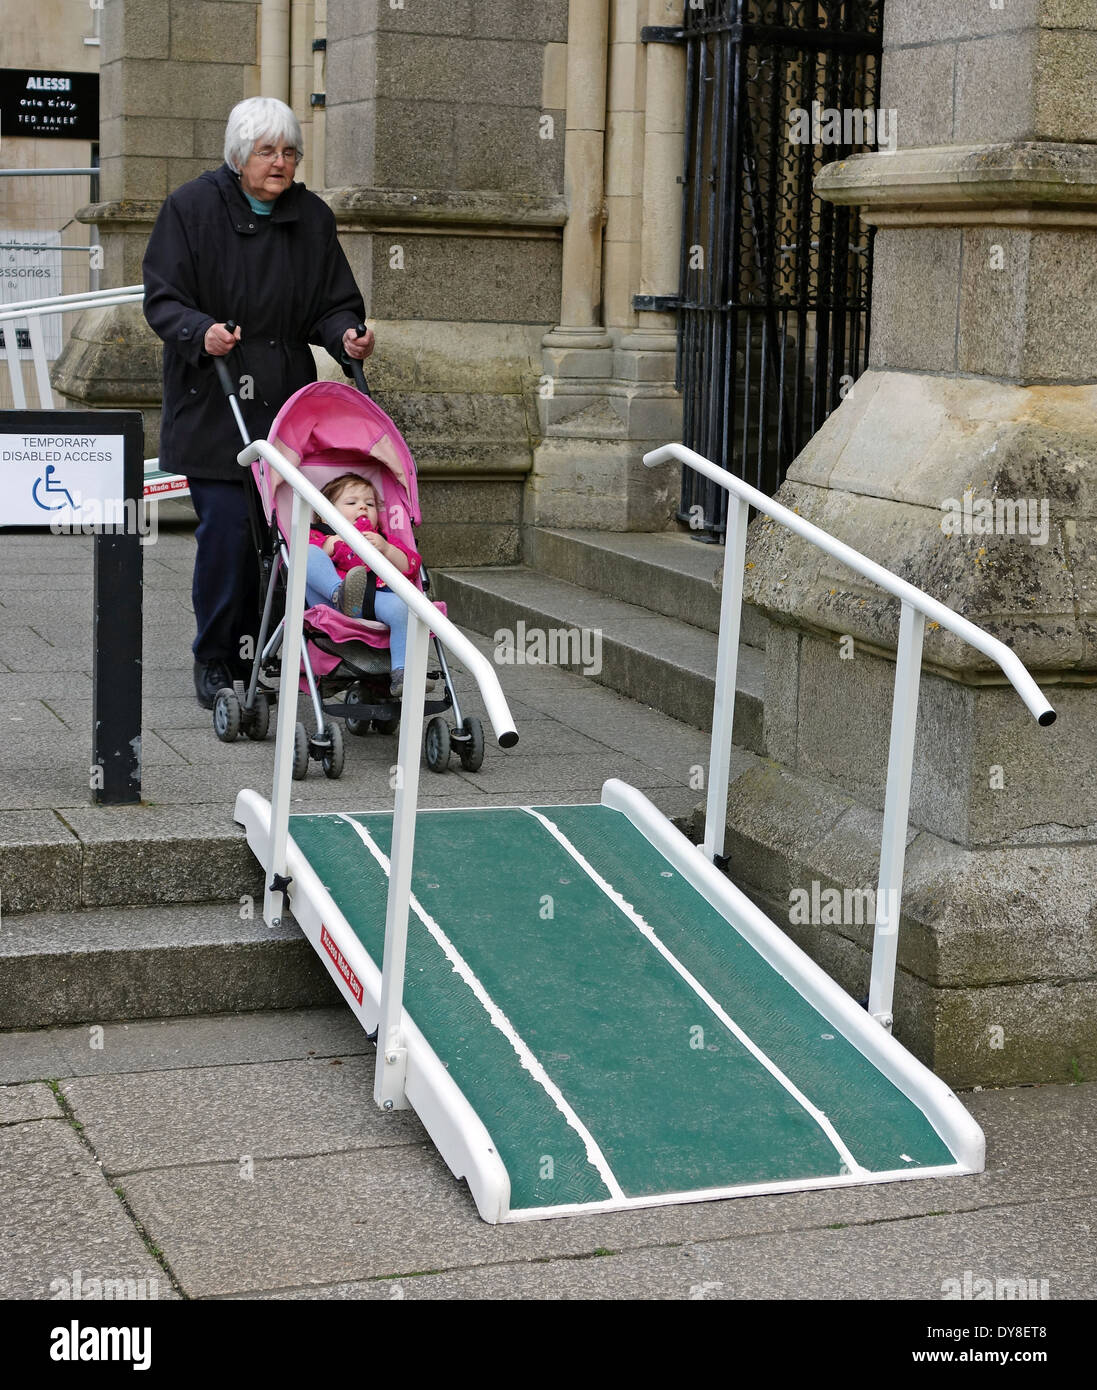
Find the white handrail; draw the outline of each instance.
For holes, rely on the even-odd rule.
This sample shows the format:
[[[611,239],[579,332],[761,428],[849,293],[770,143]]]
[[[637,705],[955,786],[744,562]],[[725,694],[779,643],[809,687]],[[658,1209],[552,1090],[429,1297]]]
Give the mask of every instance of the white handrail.
[[[409,613],[382,974],[375,1097],[384,1108],[405,1108],[405,1052],[402,1002],[424,706],[429,634],[431,630],[465,664],[477,681],[500,746],[511,747],[519,737],[492,663],[382,554],[368,542],[315,486],[272,445],[265,441],[253,441],[237,455],[243,467],[261,460],[290,485],[293,495],[289,545],[289,561],[270,824],[264,918],[272,925],[279,920],[286,886],[289,805],[301,653],[309,524],[315,511],[408,607]]]
[[[998,664],[1038,722],[1045,725],[1054,722],[1055,712],[1019,658],[1004,644],[953,610],[852,548],[692,450],[678,444],[670,444],[644,455],[644,463],[651,467],[673,458],[685,463],[749,504],[830,554],[966,641]]]
[[[38,392],[38,409],[52,410],[54,405],[40,318],[57,313],[67,313],[142,301],[144,294],[143,285],[113,289],[82,292],[34,300],[16,301],[0,307],[0,324],[27,320],[35,380]],[[15,410],[27,409],[21,363],[16,342],[8,340],[8,335],[0,333],[3,340],[0,352],[6,363]]]
[[[733,495],[736,504],[729,508],[706,814],[704,853],[714,860],[720,859],[726,831],[726,816],[747,524],[751,505],[901,600],[901,606],[879,872],[868,1011],[889,1030],[892,1023],[892,1007],[924,627],[928,617],[995,661],[1041,726],[1053,724],[1056,713],[1018,657],[1005,644],[927,594],[684,445],[668,444],[646,454],[643,461],[650,468],[674,459],[694,469]]]
[[[80,292],[34,300],[15,301],[4,307],[3,317],[17,316],[31,310],[44,313],[67,312],[84,307],[85,302],[90,308],[115,297],[124,296],[127,303],[142,299],[144,292],[142,284],[110,289]]]

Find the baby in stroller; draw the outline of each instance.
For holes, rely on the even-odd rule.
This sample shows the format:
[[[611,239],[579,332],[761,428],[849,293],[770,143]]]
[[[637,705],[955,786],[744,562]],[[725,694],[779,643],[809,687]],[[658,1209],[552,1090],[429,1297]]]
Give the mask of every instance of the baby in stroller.
[[[306,600],[310,606],[330,606],[353,618],[364,617],[385,624],[390,630],[390,695],[395,699],[402,695],[408,612],[405,605],[361,560],[357,554],[319,519],[314,518],[307,558]],[[357,531],[409,578],[414,579],[421,569],[421,556],[400,541],[386,537],[381,525],[381,511],[373,485],[358,475],[345,472],[322,488],[323,495],[348,518]]]

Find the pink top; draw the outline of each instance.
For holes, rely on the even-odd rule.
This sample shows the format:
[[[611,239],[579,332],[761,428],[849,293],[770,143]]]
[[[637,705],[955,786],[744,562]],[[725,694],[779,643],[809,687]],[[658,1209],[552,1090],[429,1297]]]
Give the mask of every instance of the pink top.
[[[360,516],[352,523],[357,531],[363,534],[376,530],[382,537],[408,557],[411,565],[406,578],[414,582],[422,564],[421,557],[401,540],[387,536],[378,528],[373,527],[366,516]],[[352,569],[364,563],[361,557],[341,539],[337,538],[331,557],[341,580]],[[313,527],[310,531],[310,544],[322,547],[331,536]],[[387,587],[378,575],[377,583],[379,588]]]

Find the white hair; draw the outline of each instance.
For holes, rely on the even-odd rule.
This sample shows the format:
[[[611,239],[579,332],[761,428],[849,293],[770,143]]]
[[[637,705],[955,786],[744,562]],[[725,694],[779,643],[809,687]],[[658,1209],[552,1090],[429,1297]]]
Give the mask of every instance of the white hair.
[[[240,171],[250,155],[257,140],[269,141],[275,143],[286,140],[293,144],[300,160],[304,155],[301,129],[298,120],[289,106],[275,98],[258,96],[241,101],[231,111],[225,128],[224,159],[236,172]]]

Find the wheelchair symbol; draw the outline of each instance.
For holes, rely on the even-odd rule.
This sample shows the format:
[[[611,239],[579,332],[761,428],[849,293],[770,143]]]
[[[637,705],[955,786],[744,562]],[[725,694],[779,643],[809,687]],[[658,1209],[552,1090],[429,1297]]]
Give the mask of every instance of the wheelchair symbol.
[[[36,479],[32,491],[33,500],[43,510],[57,510],[66,507],[75,508],[76,504],[67,488],[52,476],[56,471],[55,466],[47,463],[44,477]],[[52,504],[42,501],[39,496],[39,488],[40,484],[44,484],[43,491],[48,495],[59,495],[66,499]]]

